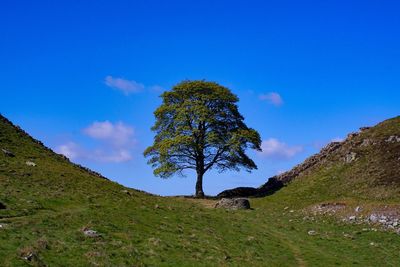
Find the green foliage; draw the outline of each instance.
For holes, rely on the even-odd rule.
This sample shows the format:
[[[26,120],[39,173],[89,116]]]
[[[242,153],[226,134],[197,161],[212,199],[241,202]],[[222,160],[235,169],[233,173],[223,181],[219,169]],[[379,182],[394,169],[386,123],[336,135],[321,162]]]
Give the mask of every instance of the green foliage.
[[[260,150],[261,139],[257,131],[246,126],[243,116],[239,113],[237,105],[238,99],[230,90],[214,82],[198,81],[185,81],[175,86],[172,90],[162,94],[163,103],[155,112],[156,122],[152,129],[156,134],[153,145],[146,149],[144,155],[150,157],[149,162],[154,169],[154,174],[161,177],[166,178],[176,173],[180,173],[186,169],[194,169],[201,175],[214,167],[221,171],[228,170],[238,170],[242,167],[249,171],[258,167],[245,153],[248,148]]]

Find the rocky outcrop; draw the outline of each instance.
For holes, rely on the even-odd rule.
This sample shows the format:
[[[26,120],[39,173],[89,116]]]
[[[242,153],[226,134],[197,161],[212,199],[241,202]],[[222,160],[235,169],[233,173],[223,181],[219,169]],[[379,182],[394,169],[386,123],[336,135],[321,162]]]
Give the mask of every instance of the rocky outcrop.
[[[248,199],[244,198],[222,198],[221,200],[216,203],[215,208],[222,208],[235,210],[240,209],[250,209],[250,203]]]
[[[299,164],[290,170],[281,174],[269,178],[266,183],[258,188],[248,187],[240,187],[223,191],[217,196],[230,198],[237,197],[262,197],[272,194],[298,177],[309,173],[319,166],[329,161],[336,162],[341,162],[345,164],[354,164],[362,154],[362,149],[367,149],[371,146],[387,143],[395,143],[400,142],[400,136],[394,135],[387,137],[384,139],[372,139],[369,133],[374,128],[366,127],[362,127],[359,132],[350,133],[344,141],[340,142],[331,142],[318,153],[307,158],[303,163]]]
[[[32,166],[33,167],[37,166],[37,164],[31,161],[27,161],[24,163],[28,166]]]
[[[391,136],[385,141],[388,143],[396,143],[400,142],[400,136]]]

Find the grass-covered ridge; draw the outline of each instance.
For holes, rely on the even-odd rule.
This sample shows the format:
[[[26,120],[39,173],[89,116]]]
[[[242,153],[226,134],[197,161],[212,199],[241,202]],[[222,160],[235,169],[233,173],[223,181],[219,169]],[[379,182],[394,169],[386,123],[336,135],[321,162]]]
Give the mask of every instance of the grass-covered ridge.
[[[16,157],[7,156],[0,150],[0,201],[7,209],[0,209],[0,266],[200,266],[331,266],[335,265],[382,266],[396,266],[400,264],[399,255],[400,238],[396,233],[376,231],[363,231],[364,225],[348,225],[330,217],[304,220],[303,208],[318,202],[339,199],[358,202],[369,201],[367,196],[358,194],[365,189],[356,187],[354,192],[343,185],[343,189],[331,178],[336,175],[341,183],[348,173],[363,171],[363,158],[349,165],[335,165],[300,178],[270,197],[250,200],[254,210],[242,211],[229,211],[210,208],[214,201],[158,197],[124,187],[82,169],[49,150],[12,125],[6,119],[0,118],[0,149],[11,151]],[[392,135],[393,130],[398,132],[399,118],[395,118],[380,129],[370,132],[371,136]],[[377,195],[371,200],[375,203],[396,203],[398,196],[381,198]],[[96,238],[84,237],[82,230],[86,228],[97,230],[101,236]],[[26,161],[33,161],[38,166],[27,166]],[[308,235],[309,230],[314,230],[317,235]],[[397,192],[395,183],[390,194]],[[378,188],[384,185],[374,180]],[[31,255],[28,260],[23,258]]]
[[[360,201],[380,202],[379,201],[398,203],[400,199],[400,117],[396,117],[385,121],[375,126],[364,130],[358,133],[350,134],[348,138],[344,141],[340,148],[327,157],[322,163],[300,175],[294,179],[284,194],[288,196],[296,196],[313,201],[325,201],[331,199],[348,198]],[[346,162],[346,158],[350,155],[354,155],[354,159]]]

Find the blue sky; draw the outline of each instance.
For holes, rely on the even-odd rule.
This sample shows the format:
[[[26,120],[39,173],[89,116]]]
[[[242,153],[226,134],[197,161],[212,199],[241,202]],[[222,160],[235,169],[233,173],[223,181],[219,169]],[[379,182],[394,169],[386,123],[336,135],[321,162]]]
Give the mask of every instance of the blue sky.
[[[208,79],[229,87],[240,98],[239,107],[249,126],[258,130],[264,142],[262,154],[250,152],[259,168],[250,174],[246,172],[208,173],[205,177],[204,185],[206,194],[216,194],[224,189],[239,186],[257,186],[276,173],[289,169],[330,141],[345,137],[347,133],[400,114],[400,6],[399,1],[3,1],[0,10],[0,57],[1,99],[0,112],[54,150],[68,154],[72,160],[98,171],[124,185],[163,195],[190,194],[194,192],[194,174],[189,172],[186,178],[176,177],[166,180],[154,177],[142,154],[143,150],[152,143],[153,133],[149,130],[154,122],[153,111],[161,102],[158,95],[183,79]]]

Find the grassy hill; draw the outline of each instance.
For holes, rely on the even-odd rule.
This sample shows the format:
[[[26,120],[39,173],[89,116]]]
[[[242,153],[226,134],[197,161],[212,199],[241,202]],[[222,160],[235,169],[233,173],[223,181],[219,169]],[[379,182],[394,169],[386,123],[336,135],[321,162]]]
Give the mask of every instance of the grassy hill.
[[[359,132],[349,134],[343,142],[331,142],[318,153],[310,157],[300,164],[288,171],[270,178],[266,183],[258,188],[241,187],[220,192],[219,196],[263,196],[268,195],[295,181],[295,186],[289,186],[297,193],[301,194],[314,201],[319,201],[325,198],[347,197],[366,200],[398,200],[400,192],[400,116],[383,122],[374,127],[362,127]]]
[[[342,198],[346,197],[366,201],[377,201],[382,200],[396,202],[400,201],[400,116],[392,119],[385,121],[372,128],[367,128],[358,133],[353,133],[332,152],[328,153],[324,159],[309,170],[304,171],[297,176],[292,178],[291,190],[294,189],[293,194],[302,195],[307,195],[308,199],[322,200],[332,198]]]
[[[400,266],[400,236],[394,232],[375,230],[369,225],[344,223],[335,216],[313,215],[308,212],[309,207],[319,203],[344,202],[348,211],[362,204],[365,212],[380,206],[395,206],[399,199],[399,186],[398,165],[392,165],[399,152],[398,143],[380,143],[376,146],[360,147],[356,159],[347,165],[339,154],[323,164],[316,166],[313,170],[298,177],[272,196],[251,200],[252,210],[231,211],[211,208],[216,201],[160,197],[124,187],[70,162],[65,158],[52,152],[4,118],[0,116],[0,203],[0,250],[0,266],[335,266]],[[393,135],[400,135],[400,118],[395,118],[367,131],[363,137],[385,141]],[[88,229],[97,231],[98,237],[88,237],[83,232]],[[14,155],[7,155],[1,149],[5,149]],[[31,162],[37,166],[27,166]]]

